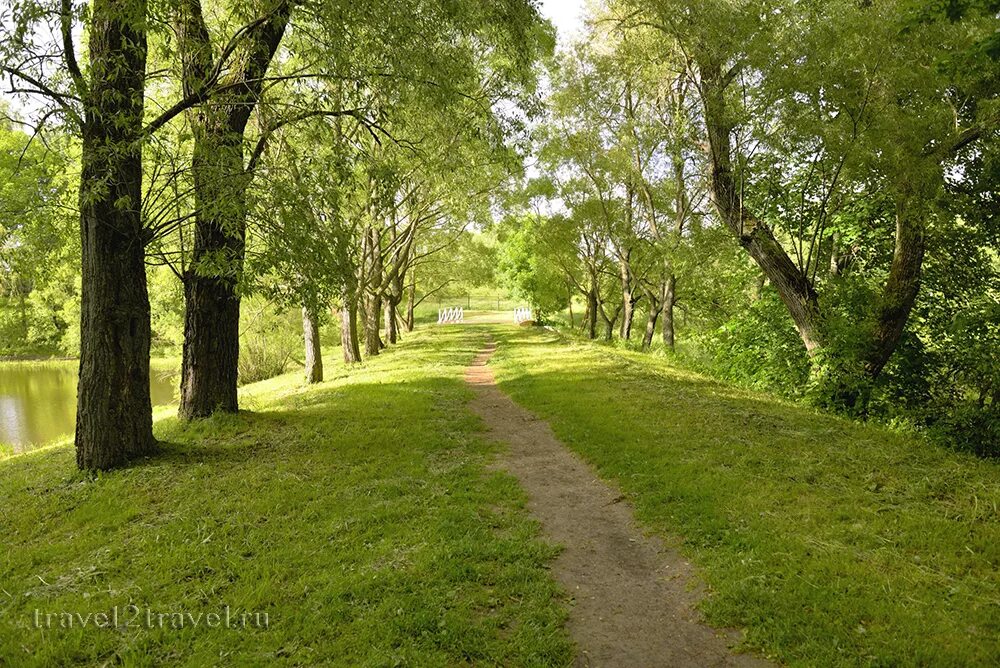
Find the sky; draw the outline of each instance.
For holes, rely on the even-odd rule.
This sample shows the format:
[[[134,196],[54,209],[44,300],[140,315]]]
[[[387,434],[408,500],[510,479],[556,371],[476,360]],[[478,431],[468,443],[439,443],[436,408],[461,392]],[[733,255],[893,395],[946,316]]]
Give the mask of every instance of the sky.
[[[575,33],[582,28],[585,9],[585,0],[541,0],[541,13],[552,21],[557,30],[557,37],[560,45],[565,46]]]
[[[577,33],[582,29],[586,0],[541,0],[541,14],[551,20],[556,27],[558,43],[562,46],[566,46]],[[9,96],[4,95],[0,88],[0,99],[6,99],[12,103],[15,109],[22,110],[26,108],[21,101],[11,100]],[[27,108],[31,108],[30,102]]]

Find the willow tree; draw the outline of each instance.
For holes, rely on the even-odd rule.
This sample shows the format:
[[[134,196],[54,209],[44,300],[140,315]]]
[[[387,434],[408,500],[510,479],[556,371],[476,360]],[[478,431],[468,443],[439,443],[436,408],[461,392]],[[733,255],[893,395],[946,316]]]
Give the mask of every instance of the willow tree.
[[[143,252],[148,236],[142,220],[142,148],[146,130],[143,125],[147,50],[147,6],[145,0],[94,0],[88,15],[87,32],[89,39],[86,62],[79,63],[73,38],[79,10],[66,0],[57,7],[43,7],[40,3],[24,6],[19,14],[0,23],[2,70],[10,76],[16,92],[49,100],[39,117],[38,132],[55,117],[66,123],[81,140],[80,227],[82,254],[82,304],[79,382],[75,441],[80,469],[109,469],[154,451],[149,378],[150,314]],[[54,33],[62,38],[57,48],[47,49],[37,43],[38,30],[47,17],[55,16]],[[52,68],[62,66],[68,77],[51,77]],[[62,62],[53,63],[53,51]]]
[[[199,0],[176,0],[174,4],[178,48],[181,56],[183,89],[186,95],[196,95],[213,84],[218,90],[211,98],[190,111],[194,138],[192,168],[195,190],[194,244],[192,261],[185,277],[185,329],[179,414],[187,418],[208,416],[217,410],[232,412],[237,411],[240,294],[238,284],[242,272],[246,239],[246,191],[253,175],[247,172],[243,138],[249,121],[264,88],[265,77],[288,25],[294,3],[290,0],[275,0],[262,5],[255,16],[245,17],[247,28],[222,45],[214,44]],[[221,74],[223,63],[228,57],[227,69]]]
[[[656,27],[664,35],[663,49],[683,49],[703,107],[701,121],[711,180],[711,194],[718,217],[758,266],[782,300],[813,362],[815,378],[831,380],[834,401],[852,406],[884,368],[901,339],[920,286],[921,269],[927,246],[927,231],[950,166],[971,143],[994,133],[997,126],[995,62],[986,46],[995,37],[996,17],[983,3],[961,3],[963,10],[951,16],[910,0],[876,3],[842,1],[817,4],[772,0],[763,4],[718,0],[663,0],[652,3],[624,3],[632,8],[623,24]],[[837,327],[832,316],[827,276],[837,214],[858,198],[870,198],[873,192],[891,202],[893,223],[887,231],[893,250],[868,308],[853,313],[850,331]]]
[[[274,1],[253,6],[235,1],[213,22],[205,21],[200,0],[173,0],[172,7],[185,92],[194,95],[205,88],[214,90],[189,115],[194,138],[192,167],[195,183],[194,256],[185,278],[187,309],[180,415],[191,418],[236,409],[239,304],[246,248],[246,218],[257,149],[246,151],[245,141],[265,138],[277,127],[300,118],[345,111],[331,107],[336,87],[374,92],[388,109],[399,102],[401,90],[418,91],[424,106],[445,114],[454,99],[473,99],[489,104],[482,92],[483,80],[512,88],[530,80],[530,70],[541,29],[536,9],[526,0],[491,3],[420,0],[367,3]],[[367,235],[368,256],[376,266],[381,256],[376,235]],[[366,303],[369,320],[378,320],[380,295],[374,292]],[[378,352],[375,340],[368,340],[370,350]]]

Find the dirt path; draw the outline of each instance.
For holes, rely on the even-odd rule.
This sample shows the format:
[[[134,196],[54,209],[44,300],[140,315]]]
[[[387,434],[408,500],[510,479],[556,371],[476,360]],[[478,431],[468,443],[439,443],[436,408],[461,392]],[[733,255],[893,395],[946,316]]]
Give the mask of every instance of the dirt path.
[[[660,540],[644,536],[634,523],[632,511],[619,492],[598,478],[589,466],[557,440],[547,424],[522,408],[496,387],[488,362],[496,347],[490,342],[467,370],[466,379],[477,391],[470,408],[487,423],[491,437],[511,445],[501,464],[517,477],[529,496],[528,508],[541,523],[545,539],[565,547],[553,565],[554,576],[574,599],[568,626],[577,648],[577,666],[628,668],[643,667],[765,666],[769,664],[751,656],[733,654],[728,647],[738,639],[737,633],[723,633],[700,623],[694,605],[700,595],[690,587],[695,582],[690,565]]]

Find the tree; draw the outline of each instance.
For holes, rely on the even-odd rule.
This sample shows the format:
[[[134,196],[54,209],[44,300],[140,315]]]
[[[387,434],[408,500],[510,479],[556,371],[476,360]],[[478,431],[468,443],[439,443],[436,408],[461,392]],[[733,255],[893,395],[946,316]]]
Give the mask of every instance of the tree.
[[[985,58],[979,47],[993,36],[994,22],[987,12],[969,11],[961,25],[904,0],[893,3],[826,3],[821,6],[775,1],[755,12],[728,2],[663,2],[633,7],[629,21],[658,27],[669,44],[679,44],[688,57],[702,104],[702,120],[710,164],[713,202],[721,220],[761,269],[782,300],[813,360],[817,376],[831,379],[836,402],[852,405],[858,398],[857,384],[877,378],[899,343],[918,292],[925,253],[929,206],[942,188],[946,165],[971,143],[996,130],[997,118],[989,103],[996,87],[956,66]],[[822,296],[822,248],[830,242],[829,222],[839,207],[867,192],[864,183],[873,184],[891,200],[894,210],[894,252],[871,312],[855,314],[856,323],[866,334],[854,350],[841,349]],[[773,219],[760,203],[767,198],[762,164],[797,180],[802,204],[796,212],[776,206]]]

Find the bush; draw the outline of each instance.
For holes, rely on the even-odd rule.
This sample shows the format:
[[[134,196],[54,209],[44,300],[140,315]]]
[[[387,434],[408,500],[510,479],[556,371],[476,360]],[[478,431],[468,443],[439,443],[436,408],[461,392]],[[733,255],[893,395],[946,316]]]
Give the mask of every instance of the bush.
[[[710,374],[752,388],[778,392],[786,396],[800,396],[809,376],[809,361],[800,339],[776,294],[766,293],[764,297],[756,302],[744,312],[732,318],[720,327],[697,338],[697,343],[707,354],[704,361]]]
[[[935,439],[941,441],[948,447],[961,451],[973,453],[981,457],[1000,458],[1000,408],[992,405],[980,406],[966,402],[943,413],[929,431]]]
[[[263,337],[253,337],[242,342],[239,359],[238,368],[239,385],[243,385],[268,379],[286,372],[291,358],[291,352],[285,348],[274,343],[270,343]]]
[[[257,382],[285,373],[294,359],[294,355],[303,346],[299,311],[280,311],[272,304],[260,298],[249,298],[244,300],[244,307],[241,313],[241,345],[238,369],[239,381],[241,385]]]

